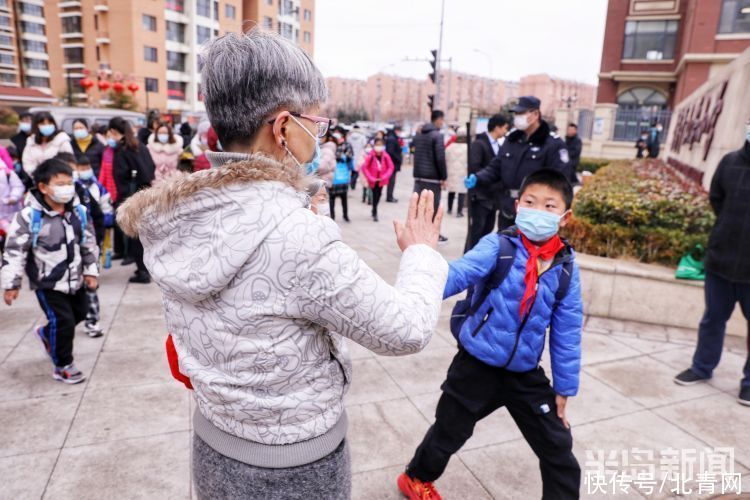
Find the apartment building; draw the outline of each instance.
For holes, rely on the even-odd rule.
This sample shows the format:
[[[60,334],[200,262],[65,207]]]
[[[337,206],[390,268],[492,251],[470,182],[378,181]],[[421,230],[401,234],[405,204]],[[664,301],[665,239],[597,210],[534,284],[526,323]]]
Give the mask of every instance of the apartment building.
[[[367,93],[367,83],[362,80],[343,78],[339,77],[326,78],[326,82],[328,93],[328,98],[327,103],[323,111],[327,116],[334,117],[340,112],[349,114],[362,111],[369,112],[368,108]]]
[[[314,54],[314,22],[315,0],[243,0],[244,18],[246,23],[245,30],[256,25],[266,30],[277,32],[286,38],[295,42],[307,52],[311,58]]]
[[[520,95],[534,95],[541,100],[542,114],[547,117],[554,117],[557,110],[566,108],[593,109],[596,99],[597,86],[574,81],[553,77],[547,74],[537,74],[521,77],[519,88]]]

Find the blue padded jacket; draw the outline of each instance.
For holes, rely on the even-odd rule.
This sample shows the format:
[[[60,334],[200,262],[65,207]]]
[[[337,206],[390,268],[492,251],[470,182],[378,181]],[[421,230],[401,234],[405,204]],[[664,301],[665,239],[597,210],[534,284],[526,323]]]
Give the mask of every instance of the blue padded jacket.
[[[524,279],[528,253],[518,235],[511,240],[517,248],[514,262],[503,282],[490,294],[474,316],[467,318],[461,329],[459,341],[470,354],[488,365],[505,368],[515,372],[529,371],[537,367],[544,351],[546,331],[550,327],[550,348],[554,391],[561,396],[575,396],[579,383],[583,313],[579,268],[575,264],[567,295],[555,306],[555,295],[563,268],[562,263],[576,257],[568,245],[554,259],[551,267],[540,276],[536,298],[527,319],[520,317],[520,303],[525,290]],[[495,268],[500,247],[498,233],[486,236],[470,251],[460,259],[451,263],[444,298],[463,292],[472,284],[480,288]]]

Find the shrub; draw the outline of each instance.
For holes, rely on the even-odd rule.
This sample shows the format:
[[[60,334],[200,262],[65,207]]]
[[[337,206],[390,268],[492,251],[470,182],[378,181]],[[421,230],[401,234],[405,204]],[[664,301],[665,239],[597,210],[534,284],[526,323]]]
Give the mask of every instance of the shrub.
[[[606,257],[631,257],[646,262],[656,262],[673,265],[677,263],[680,257],[698,243],[706,245],[709,233],[714,221],[714,216],[702,187],[687,179],[666,165],[656,161],[628,162],[615,162],[603,168],[589,180],[577,196],[573,207],[574,217],[564,233],[578,251]]]
[[[579,165],[577,167],[577,172],[581,173],[585,171],[588,171],[592,173],[596,173],[599,169],[608,165],[611,163],[611,160],[603,159],[581,158]]]

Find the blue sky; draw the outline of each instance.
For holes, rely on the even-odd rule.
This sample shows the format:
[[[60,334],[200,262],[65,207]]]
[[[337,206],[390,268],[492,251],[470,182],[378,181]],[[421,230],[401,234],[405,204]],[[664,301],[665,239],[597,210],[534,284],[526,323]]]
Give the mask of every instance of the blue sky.
[[[446,0],[443,49],[444,58],[453,57],[453,69],[498,78],[516,80],[525,74],[544,73],[588,83],[596,83],[600,64],[607,4],[607,0]],[[315,59],[325,76],[364,78],[381,70],[405,76],[425,77],[430,69],[426,62],[403,62],[404,57],[425,58],[438,46],[441,0],[316,0]]]

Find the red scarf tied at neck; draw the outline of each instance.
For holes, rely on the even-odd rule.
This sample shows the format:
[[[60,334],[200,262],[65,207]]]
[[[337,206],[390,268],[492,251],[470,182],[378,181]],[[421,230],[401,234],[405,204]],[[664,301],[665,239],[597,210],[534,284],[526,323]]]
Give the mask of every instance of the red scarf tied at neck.
[[[525,291],[521,302],[520,313],[522,318],[528,313],[533,305],[537,291],[537,284],[539,276],[539,258],[546,261],[552,260],[565,246],[560,237],[556,235],[541,246],[537,246],[521,234],[522,241],[529,254],[524,280],[525,286]]]

